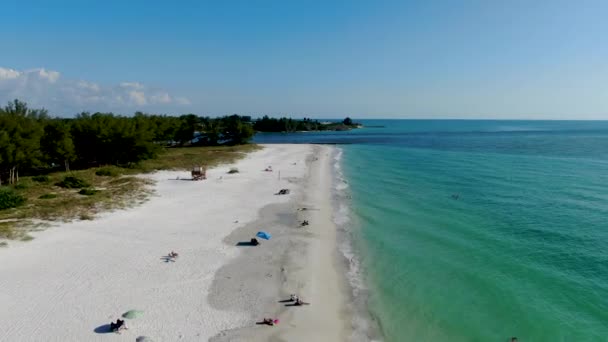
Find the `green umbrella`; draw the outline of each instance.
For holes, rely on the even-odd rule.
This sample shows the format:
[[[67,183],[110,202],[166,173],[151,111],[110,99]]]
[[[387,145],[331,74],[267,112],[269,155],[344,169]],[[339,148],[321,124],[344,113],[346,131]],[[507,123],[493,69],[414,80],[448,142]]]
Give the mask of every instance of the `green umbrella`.
[[[142,315],[143,313],[143,311],[135,310],[129,310],[122,315],[123,318],[132,319],[136,318]]]

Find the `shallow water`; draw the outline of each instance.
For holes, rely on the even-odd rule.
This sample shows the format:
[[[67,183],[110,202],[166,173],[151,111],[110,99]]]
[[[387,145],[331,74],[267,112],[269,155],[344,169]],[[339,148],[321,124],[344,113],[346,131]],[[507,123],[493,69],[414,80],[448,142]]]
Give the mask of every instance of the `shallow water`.
[[[348,203],[359,227],[353,227],[355,250],[360,256],[366,282],[371,291],[369,308],[378,321],[386,341],[503,341],[515,335],[522,341],[608,341],[608,137],[608,122],[476,121],[368,121],[364,124],[386,126],[338,133],[305,133],[293,135],[265,135],[257,139],[297,142],[343,142],[342,168],[352,196]]]

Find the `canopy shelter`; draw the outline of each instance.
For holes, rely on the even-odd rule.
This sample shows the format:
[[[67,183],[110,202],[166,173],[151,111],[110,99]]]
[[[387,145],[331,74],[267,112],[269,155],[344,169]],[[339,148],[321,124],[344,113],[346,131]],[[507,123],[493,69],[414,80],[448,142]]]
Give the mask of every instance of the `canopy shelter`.
[[[271,236],[270,234],[263,231],[259,231],[256,235],[258,237],[266,240],[270,240]]]
[[[204,166],[197,166],[199,165],[195,166],[192,169],[191,176],[192,174],[192,180],[202,180],[207,178],[206,175],[206,167]]]
[[[123,318],[132,319],[139,317],[143,314],[143,311],[135,310],[129,310],[122,315]]]

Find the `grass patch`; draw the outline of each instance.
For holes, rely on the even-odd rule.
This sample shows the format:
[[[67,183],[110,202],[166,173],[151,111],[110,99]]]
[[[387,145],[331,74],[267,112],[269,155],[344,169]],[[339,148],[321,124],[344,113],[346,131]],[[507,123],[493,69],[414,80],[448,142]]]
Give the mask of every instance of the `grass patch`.
[[[8,247],[8,243],[6,241],[2,241],[1,243],[0,241],[0,247]]]
[[[145,161],[127,168],[121,168],[112,166],[67,172],[58,172],[36,177],[21,177],[20,181],[28,184],[28,188],[18,189],[4,188],[21,197],[25,202],[15,208],[0,211],[0,238],[19,240],[32,229],[30,219],[38,219],[50,221],[91,220],[100,212],[110,210],[119,209],[141,204],[149,197],[151,181],[134,175],[161,170],[190,170],[195,165],[204,165],[211,167],[221,164],[232,164],[247,153],[261,148],[255,145],[226,147],[201,147],[169,148],[164,150],[157,159]],[[73,189],[85,189],[89,190],[104,188],[93,196],[87,195],[83,196]],[[118,176],[98,176],[97,171],[108,169],[118,173]],[[58,185],[68,185],[66,188]]]
[[[35,176],[31,178],[34,182],[44,183],[48,183],[50,180],[49,176],[45,175],[38,175],[40,176]]]
[[[15,185],[14,184],[14,189],[19,190],[21,190],[29,188],[29,185],[27,183],[23,182],[20,182]]]
[[[114,179],[108,182],[107,184],[115,186],[122,185],[126,184],[130,182],[135,178],[132,177],[123,177],[115,179]]]
[[[14,191],[8,188],[3,188],[5,189],[0,189],[0,210],[15,208],[25,203],[26,199],[22,196]]]
[[[18,228],[14,226],[14,222],[8,221],[4,221],[6,222],[0,222],[0,239],[4,239],[15,240],[23,238],[26,234],[26,230],[22,228]]]
[[[57,186],[64,188],[72,189],[77,188],[85,188],[90,186],[90,184],[83,180],[77,177],[73,176],[65,176],[61,182],[56,183]]]
[[[99,190],[89,189],[81,189],[78,193],[81,195],[90,196],[95,195],[98,191]]]
[[[20,240],[25,242],[30,241],[34,239],[35,238],[30,235],[26,234],[25,236],[21,237],[21,239]]]
[[[237,146],[199,147],[172,148],[168,148],[156,159],[140,162],[135,169],[144,172],[152,172],[158,170],[189,170],[196,165],[204,165],[211,167],[221,164],[229,164],[234,162],[242,157],[247,153],[261,149],[261,147],[254,145],[241,145]]]
[[[80,220],[93,220],[94,218],[94,216],[90,214],[86,213],[82,213],[79,217]]]
[[[99,169],[94,173],[98,176],[117,177],[121,175],[122,173],[119,167],[104,167]]]
[[[1,222],[0,225],[0,238],[10,239],[13,238],[14,234],[12,227],[13,226],[9,223],[11,222]]]

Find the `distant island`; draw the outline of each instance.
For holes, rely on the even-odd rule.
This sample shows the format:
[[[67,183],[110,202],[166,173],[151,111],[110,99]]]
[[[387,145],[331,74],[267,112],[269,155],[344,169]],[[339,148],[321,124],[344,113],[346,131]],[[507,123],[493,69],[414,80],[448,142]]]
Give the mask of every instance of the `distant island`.
[[[278,118],[271,118],[267,116],[263,116],[262,118],[253,121],[253,129],[257,132],[281,132],[285,133],[296,132],[321,131],[346,131],[357,128],[362,128],[361,124],[353,122],[351,118],[347,117],[341,121],[320,121],[307,118],[300,120],[285,117],[277,119]]]

